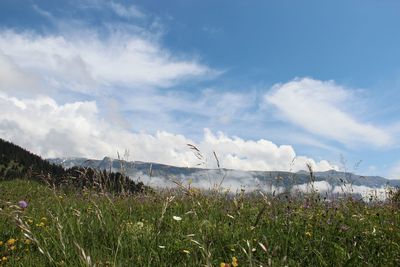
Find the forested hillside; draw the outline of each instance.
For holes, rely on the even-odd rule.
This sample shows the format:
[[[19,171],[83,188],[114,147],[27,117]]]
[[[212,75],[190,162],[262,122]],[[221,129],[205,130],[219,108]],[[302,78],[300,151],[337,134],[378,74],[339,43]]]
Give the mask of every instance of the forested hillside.
[[[10,142],[0,139],[0,180],[26,179],[30,180],[34,180],[47,183],[57,187],[70,186],[81,188],[88,188],[119,193],[134,193],[145,189],[143,183],[136,183],[127,176],[121,173],[117,172],[98,171],[91,168],[77,167],[66,169],[56,164],[52,164],[38,156]]]

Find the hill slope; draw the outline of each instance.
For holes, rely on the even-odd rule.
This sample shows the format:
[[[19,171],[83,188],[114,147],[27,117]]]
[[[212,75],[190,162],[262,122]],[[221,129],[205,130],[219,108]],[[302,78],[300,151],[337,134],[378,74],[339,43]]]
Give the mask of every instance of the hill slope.
[[[0,138],[0,180],[26,179],[44,182],[57,186],[70,186],[80,188],[94,188],[100,190],[110,191],[119,193],[122,192],[128,192],[133,193],[139,191],[145,190],[143,183],[136,183],[124,175],[118,172],[97,171],[97,169],[76,167],[69,168],[65,168],[57,164],[48,161],[10,142],[4,140]]]

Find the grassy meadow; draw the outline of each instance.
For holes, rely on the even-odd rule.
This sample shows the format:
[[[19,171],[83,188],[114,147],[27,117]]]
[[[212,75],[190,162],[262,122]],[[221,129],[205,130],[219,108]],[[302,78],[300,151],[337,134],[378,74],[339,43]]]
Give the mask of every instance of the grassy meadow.
[[[11,266],[400,266],[400,210],[392,203],[365,203],[347,198],[328,202],[316,194],[300,197],[263,195],[256,192],[248,194],[242,191],[234,194],[223,192],[203,192],[189,187],[173,190],[132,195],[116,195],[88,190],[59,190],[29,180],[0,181],[0,266]],[[18,204],[23,199],[29,205],[22,209]]]

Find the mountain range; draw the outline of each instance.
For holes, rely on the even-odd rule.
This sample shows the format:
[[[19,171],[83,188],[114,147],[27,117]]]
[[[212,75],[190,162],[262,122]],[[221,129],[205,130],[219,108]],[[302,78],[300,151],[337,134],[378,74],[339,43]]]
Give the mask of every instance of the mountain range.
[[[294,172],[276,171],[247,171],[219,168],[221,169],[192,168],[171,166],[157,163],[134,161],[127,161],[106,157],[101,160],[82,158],[59,158],[47,159],[51,163],[58,164],[66,168],[70,168],[74,166],[89,167],[100,170],[109,170],[114,172],[118,171],[128,175],[131,179],[143,182],[153,187],[172,187],[179,183],[205,189],[209,189],[216,185],[223,187],[232,191],[243,189],[248,190],[261,189],[265,191],[270,191],[283,192],[288,190],[295,191],[307,191],[313,188],[321,193],[339,193],[344,192],[357,193],[365,196],[367,193],[384,194],[385,188],[400,186],[400,180],[392,180],[377,176],[364,176],[351,173],[332,170],[331,171],[310,173],[305,171]]]

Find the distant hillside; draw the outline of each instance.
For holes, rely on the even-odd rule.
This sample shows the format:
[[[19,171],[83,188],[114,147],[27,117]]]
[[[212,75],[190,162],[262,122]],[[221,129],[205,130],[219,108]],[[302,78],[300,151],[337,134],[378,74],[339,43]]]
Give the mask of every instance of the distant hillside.
[[[29,175],[32,179],[41,175],[50,175],[55,177],[66,174],[66,172],[60,165],[52,164],[38,156],[10,142],[0,139],[0,178],[5,179],[25,178]]]
[[[4,140],[0,138],[0,180],[25,179],[35,180],[41,182],[46,182],[56,186],[72,186],[76,188],[90,188],[94,189],[120,193],[121,192],[128,192],[132,193],[145,190],[145,186],[141,183],[136,183],[120,172],[116,172],[98,171],[98,169],[79,166],[73,166],[70,168],[65,168],[58,164],[50,162],[10,142]]]
[[[364,176],[348,173],[335,171],[319,172],[314,173],[312,178],[308,172],[301,171],[296,173],[279,171],[245,171],[226,169],[215,169],[193,168],[177,167],[157,163],[139,162],[140,161],[130,162],[106,157],[102,160],[92,160],[84,158],[66,158],[50,159],[49,161],[66,167],[79,166],[90,167],[101,170],[121,171],[135,180],[140,180],[155,186],[175,185],[170,180],[188,183],[189,181],[195,186],[209,188],[215,184],[222,182],[225,187],[233,189],[244,188],[269,188],[286,190],[290,190],[296,188],[304,189],[307,183],[314,179],[316,185],[323,191],[337,192],[346,188],[355,192],[366,189],[381,189],[387,186],[400,186],[400,180],[391,180],[378,176]]]

